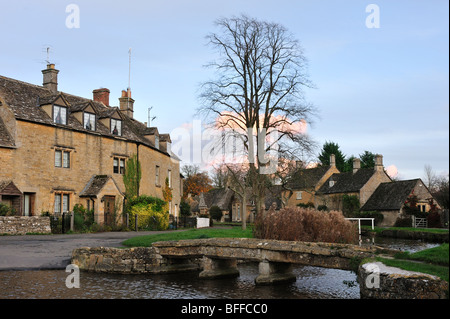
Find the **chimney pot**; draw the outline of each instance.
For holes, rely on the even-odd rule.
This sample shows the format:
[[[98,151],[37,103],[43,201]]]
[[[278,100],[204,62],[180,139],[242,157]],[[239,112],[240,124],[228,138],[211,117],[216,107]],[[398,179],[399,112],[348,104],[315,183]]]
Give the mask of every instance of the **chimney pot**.
[[[109,106],[109,102],[110,90],[106,88],[99,88],[101,89],[97,89],[93,90],[93,100],[99,102],[103,103],[105,106]]]

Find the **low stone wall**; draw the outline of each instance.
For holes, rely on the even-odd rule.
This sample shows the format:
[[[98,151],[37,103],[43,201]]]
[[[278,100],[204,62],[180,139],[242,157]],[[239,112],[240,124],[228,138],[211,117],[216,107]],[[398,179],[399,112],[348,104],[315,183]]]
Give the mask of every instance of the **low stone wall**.
[[[30,216],[0,216],[0,234],[19,235],[23,235],[29,233],[34,233],[51,234],[50,217]]]
[[[362,299],[448,299],[448,292],[449,286],[447,282],[435,276],[421,273],[408,271],[393,267],[389,267],[380,262],[361,264],[358,270],[358,280],[360,287],[360,294]]]
[[[195,259],[170,259],[164,258],[156,252],[154,247],[143,247],[126,249],[99,247],[90,248],[85,247],[76,249],[72,253],[71,263],[77,265],[81,270],[95,272],[127,274],[152,274],[176,272],[183,271],[200,270],[200,262]]]

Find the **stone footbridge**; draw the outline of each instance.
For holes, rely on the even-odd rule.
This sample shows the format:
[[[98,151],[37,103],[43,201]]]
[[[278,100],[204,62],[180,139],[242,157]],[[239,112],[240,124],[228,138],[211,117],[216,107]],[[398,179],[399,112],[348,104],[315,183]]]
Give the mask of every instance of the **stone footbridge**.
[[[376,246],[362,247],[355,245],[320,243],[298,242],[241,238],[221,238],[175,241],[158,242],[149,247],[122,249],[96,247],[98,248],[80,248],[73,251],[72,263],[77,265],[83,270],[101,272],[128,273],[163,273],[201,270],[199,278],[215,278],[235,276],[239,275],[237,264],[238,260],[259,262],[259,275],[255,280],[256,284],[269,284],[296,280],[292,272],[292,265],[297,264],[349,270],[356,270],[361,260],[380,252],[387,253],[393,252]]]

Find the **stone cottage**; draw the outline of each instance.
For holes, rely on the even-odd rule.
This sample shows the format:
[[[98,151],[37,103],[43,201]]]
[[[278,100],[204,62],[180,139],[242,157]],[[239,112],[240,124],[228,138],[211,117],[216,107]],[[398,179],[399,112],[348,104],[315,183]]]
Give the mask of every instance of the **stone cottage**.
[[[430,208],[430,201],[433,197],[429,190],[424,184],[421,179],[398,181],[387,183],[381,183],[366,203],[361,207],[361,211],[376,211],[383,214],[383,221],[378,226],[384,227],[387,226],[393,226],[397,220],[404,213],[405,203],[410,196],[416,195],[418,200],[417,205],[418,209],[422,212],[429,212]],[[438,209],[441,209],[438,203],[434,201]]]
[[[49,64],[43,72],[43,86],[36,85],[5,77],[0,75],[0,186],[0,200],[9,205],[13,205],[17,215],[34,216],[46,212],[57,215],[72,210],[75,204],[80,204],[89,209],[94,209],[96,222],[100,224],[106,223],[112,214],[121,212],[125,195],[125,186],[123,180],[127,162],[132,156],[136,156],[141,163],[142,175],[138,193],[162,198],[162,188],[167,177],[172,191],[173,199],[169,206],[172,214],[177,215],[181,196],[179,160],[170,150],[170,136],[166,134],[159,134],[157,128],[149,127],[133,118],[134,104],[130,89],[124,90],[120,94],[118,107],[110,105],[110,91],[105,88],[93,90],[92,99],[81,97],[58,91],[58,71],[53,64]]]
[[[315,206],[324,205],[330,210],[338,210],[342,211],[343,205],[342,199],[344,195],[356,196],[359,200],[360,207],[363,206],[381,183],[388,183],[392,181],[385,171],[383,165],[383,159],[382,155],[375,155],[375,168],[361,168],[360,159],[354,159],[353,164],[353,170],[349,172],[332,174],[320,188],[317,192]]]

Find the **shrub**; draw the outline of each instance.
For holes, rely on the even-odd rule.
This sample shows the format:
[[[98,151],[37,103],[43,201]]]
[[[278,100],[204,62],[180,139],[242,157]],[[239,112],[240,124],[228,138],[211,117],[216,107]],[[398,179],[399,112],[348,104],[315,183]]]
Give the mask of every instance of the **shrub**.
[[[125,213],[129,213],[129,224],[132,229],[135,229],[135,215],[138,214],[138,228],[145,229],[149,229],[164,230],[168,228],[169,220],[169,213],[167,210],[167,203],[163,200],[159,198],[145,195],[141,195],[141,196],[130,199],[126,204],[125,209]]]
[[[298,203],[296,206],[304,208],[314,208],[314,204],[311,202],[307,202],[309,203],[304,204],[306,203]]]
[[[8,206],[2,203],[0,203],[0,216],[6,216],[13,215],[13,210]]]
[[[344,243],[356,243],[358,240],[358,235],[357,226],[353,223],[345,219],[341,212],[334,211],[328,212],[296,207],[288,207],[277,211],[272,210],[267,213],[265,217],[257,216],[254,228],[254,234],[255,238],[294,241],[319,242]]]
[[[217,206],[212,206],[209,211],[210,217],[218,221],[222,218],[222,210]]]
[[[189,204],[183,200],[181,200],[180,205],[180,215],[184,217],[190,216],[191,212],[191,208]]]

